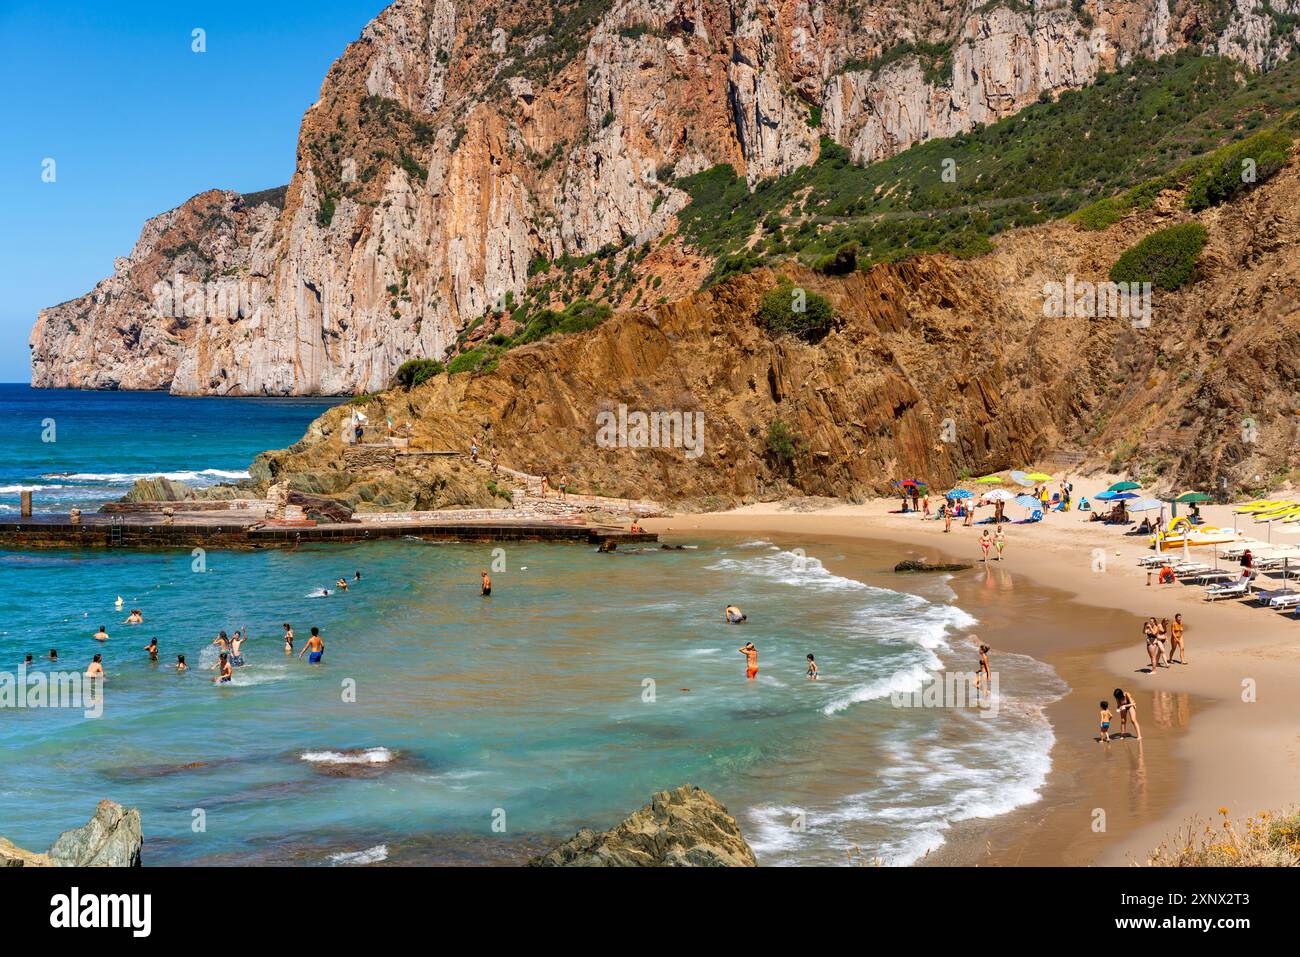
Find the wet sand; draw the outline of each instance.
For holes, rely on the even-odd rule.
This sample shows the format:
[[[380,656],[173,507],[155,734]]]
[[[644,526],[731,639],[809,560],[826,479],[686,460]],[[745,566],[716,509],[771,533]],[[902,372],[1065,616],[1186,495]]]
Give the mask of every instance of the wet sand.
[[[955,603],[979,619],[978,633],[993,649],[990,662],[996,671],[998,650],[1028,654],[1051,665],[1072,690],[1047,710],[1056,735],[1050,776],[1038,802],[996,818],[967,821],[950,830],[947,843],[926,860],[932,864],[1033,865],[1121,865],[1144,862],[1151,851],[1194,818],[1210,821],[1225,806],[1235,818],[1294,805],[1300,792],[1300,620],[1249,604],[1203,602],[1203,588],[1191,585],[1150,586],[1135,559],[1149,552],[1147,538],[1122,535],[1123,529],[1089,522],[1079,513],[1053,515],[1043,524],[1003,526],[1008,540],[1005,561],[980,564],[979,527],[943,530],[943,523],[890,512],[899,502],[891,500],[802,511],[767,504],[726,513],[677,516],[645,523],[672,542],[674,534],[732,532],[765,536],[785,545],[858,542],[869,553],[975,563],[976,569],[954,574]],[[1184,615],[1190,664],[1149,672],[1140,624],[1147,615],[1172,618],[1176,611]],[[1098,703],[1118,686],[1130,691],[1136,702],[1144,739],[1096,742]],[[921,576],[895,575],[889,586],[905,590],[924,587]],[[1209,521],[1231,527],[1228,510],[1205,509]],[[1089,497],[1109,482],[1093,487],[1086,480],[1075,483]],[[826,562],[831,571],[855,578],[854,569]],[[1194,553],[1213,560],[1204,547]]]

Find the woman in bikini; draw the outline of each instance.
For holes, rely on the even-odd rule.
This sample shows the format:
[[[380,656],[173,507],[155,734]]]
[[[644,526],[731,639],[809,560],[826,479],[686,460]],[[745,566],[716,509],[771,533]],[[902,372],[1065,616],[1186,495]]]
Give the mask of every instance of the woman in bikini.
[[[993,543],[996,548],[997,554],[997,560],[1001,561],[1003,557],[1003,553],[1006,542],[1004,532],[999,524]]]
[[[285,647],[284,650],[286,655],[292,655],[293,651],[293,645],[294,637],[293,630],[290,623],[283,623]]]
[[[1171,643],[1169,658],[1172,663],[1175,650],[1179,655],[1179,663],[1187,665],[1185,645],[1183,636],[1185,628],[1181,613],[1177,613],[1171,623],[1169,632]]]
[[[989,694],[991,694],[991,673],[988,655],[990,648],[986,645],[981,643],[979,646],[979,655],[976,692],[978,697],[982,686],[987,688]]]
[[[1115,688],[1113,694],[1116,703],[1121,726],[1120,735],[1125,735],[1127,725],[1131,720],[1134,730],[1134,737],[1140,741],[1142,737],[1137,719],[1135,705],[1131,696],[1121,688]]]
[[[1150,672],[1154,674],[1160,662],[1165,660],[1165,654],[1163,645],[1160,640],[1159,625],[1153,616],[1145,622],[1143,628],[1147,648],[1151,664]]]
[[[989,530],[986,528],[982,530],[980,541],[980,545],[983,555],[982,561],[987,562],[990,548],[992,541]]]

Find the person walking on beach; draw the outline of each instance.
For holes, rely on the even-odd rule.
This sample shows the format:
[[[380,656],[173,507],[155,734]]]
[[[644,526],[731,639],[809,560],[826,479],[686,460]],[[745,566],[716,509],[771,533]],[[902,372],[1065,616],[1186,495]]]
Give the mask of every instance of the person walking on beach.
[[[307,654],[309,663],[314,664],[320,664],[322,659],[324,650],[323,641],[320,636],[318,627],[314,626],[311,629],[311,634],[304,648],[299,654],[299,659],[302,659],[303,654]]]
[[[990,649],[988,645],[981,643],[979,647],[979,655],[976,688],[977,698],[983,686],[991,696],[991,671],[988,656]]]
[[[950,532],[953,514],[953,501],[949,498],[943,507],[944,515],[944,533]]]
[[[974,511],[973,500],[967,499],[965,506],[965,516],[963,526],[968,527],[973,526]]]
[[[559,482],[559,487],[560,498],[563,500],[567,498],[567,473],[562,473]]]
[[[546,475],[541,476],[540,489],[540,497],[545,499],[549,490],[549,481]]]
[[[490,597],[492,592],[492,587],[491,580],[486,570],[481,572],[481,595],[484,597]]]
[[[987,563],[990,548],[992,541],[989,530],[986,528],[982,530],[980,541],[980,545],[983,555],[982,561]]]
[[[923,519],[930,519],[930,507],[928,497],[928,491],[922,499],[922,507]]]
[[[1187,665],[1187,658],[1184,641],[1184,633],[1185,627],[1181,613],[1177,613],[1174,618],[1169,631],[1171,643],[1169,654],[1170,662],[1174,661],[1173,656],[1175,650],[1179,656],[1179,664]]]
[[[758,655],[757,650],[752,642],[748,642],[739,649],[739,652],[745,655],[747,659],[747,669],[746,674],[747,680],[754,680],[758,672]]]
[[[491,468],[494,475],[499,475],[499,470],[498,451],[494,445],[491,451],[490,457],[491,463]]]
[[[1147,620],[1143,627],[1144,635],[1151,664],[1150,673],[1154,673],[1161,662],[1166,660],[1163,646],[1160,640],[1159,626],[1154,617]]]
[[[1140,741],[1142,737],[1137,718],[1135,705],[1131,696],[1121,688],[1116,688],[1113,693],[1121,723],[1120,735],[1125,735],[1127,724],[1131,721],[1133,726],[1134,738]]]
[[[1109,729],[1112,717],[1107,700],[1103,700],[1099,703],[1100,713],[1100,736],[1098,740],[1101,742],[1110,742]]]
[[[995,535],[993,544],[995,545],[997,553],[997,560],[1001,561],[1003,557],[1003,553],[1006,541],[1002,528],[999,526]]]

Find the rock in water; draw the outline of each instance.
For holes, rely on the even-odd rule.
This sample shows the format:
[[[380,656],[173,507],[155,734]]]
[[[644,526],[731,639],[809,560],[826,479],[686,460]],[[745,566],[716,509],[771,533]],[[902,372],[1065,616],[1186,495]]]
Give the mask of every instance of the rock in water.
[[[62,833],[50,848],[49,858],[56,866],[141,867],[142,827],[138,810],[124,808],[112,801],[104,800],[98,804],[95,814],[85,826]]]
[[[724,806],[705,791],[691,784],[654,794],[650,804],[638,810],[614,829],[599,834],[584,827],[571,839],[530,862],[530,866],[601,866],[610,867],[643,866],[758,866],[754,854],[743,838],[737,823]]]
[[[972,568],[973,564],[963,563],[931,563],[923,561],[905,560],[895,564],[894,572],[954,572]]]

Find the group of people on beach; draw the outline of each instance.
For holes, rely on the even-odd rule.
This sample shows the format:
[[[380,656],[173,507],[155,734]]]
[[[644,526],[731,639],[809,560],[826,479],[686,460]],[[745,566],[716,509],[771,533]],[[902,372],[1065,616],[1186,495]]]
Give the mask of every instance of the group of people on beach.
[[[1167,617],[1159,620],[1152,616],[1143,623],[1143,632],[1150,663],[1149,673],[1156,674],[1156,669],[1161,666],[1168,668],[1174,661],[1184,665],[1188,664],[1184,637],[1185,627],[1181,613],[1176,613],[1172,622]],[[1176,651],[1179,657],[1173,658]]]

